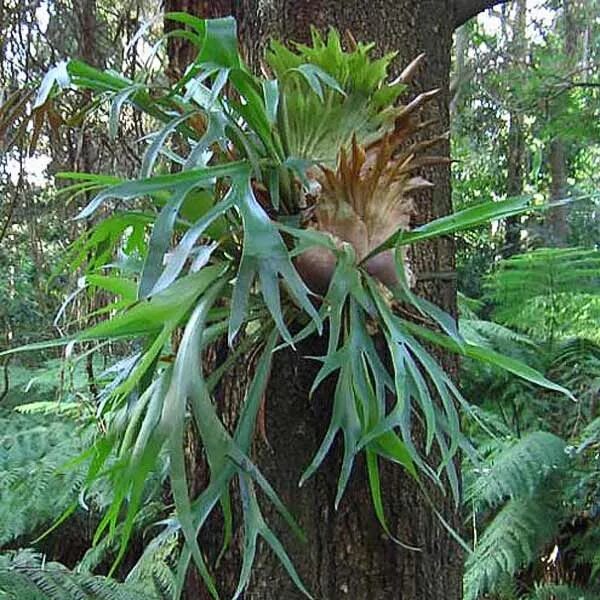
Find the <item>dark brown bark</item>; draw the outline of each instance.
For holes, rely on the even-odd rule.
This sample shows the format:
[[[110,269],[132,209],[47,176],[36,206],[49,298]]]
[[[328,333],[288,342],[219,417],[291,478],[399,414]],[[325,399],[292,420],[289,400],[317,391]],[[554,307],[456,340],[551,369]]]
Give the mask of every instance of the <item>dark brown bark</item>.
[[[459,600],[462,596],[462,552],[432,512],[421,493],[400,468],[389,465],[382,469],[382,482],[390,528],[397,537],[422,549],[418,552],[403,549],[386,538],[374,515],[363,463],[357,461],[347,492],[337,513],[333,506],[339,466],[339,446],[317,474],[300,489],[297,482],[317,449],[329,421],[332,401],[332,382],[326,382],[310,401],[308,395],[318,364],[302,357],[324,354],[323,340],[311,339],[295,352],[280,352],[276,357],[265,406],[265,430],[268,441],[256,440],[255,460],[299,521],[309,540],[301,545],[264,501],[265,516],[282,540],[307,587],[320,600],[393,600]],[[316,0],[301,2],[289,0],[240,0],[234,6],[246,59],[257,68],[267,39],[272,36],[287,40],[307,41],[310,24],[325,29],[330,26],[350,31],[357,40],[376,43],[378,52],[398,51],[397,71],[421,52],[427,52],[427,64],[416,77],[416,91],[438,87],[443,89],[429,115],[439,118],[439,133],[448,129],[450,51],[454,18],[452,0],[358,0],[352,3],[342,0]],[[269,548],[259,547],[253,578],[244,600],[293,600],[303,598]],[[449,168],[441,167],[424,174],[436,184],[435,191],[418,199],[419,212],[415,226],[451,211]],[[445,273],[454,271],[453,241],[444,240],[431,244],[421,244],[414,250],[413,263],[417,273]],[[423,278],[418,291],[454,314],[456,292],[453,278]],[[224,598],[230,597],[239,576],[239,552],[240,534],[215,574]],[[219,401],[229,413],[239,399],[238,389],[247,369],[241,364],[239,373],[224,386]],[[432,490],[433,499],[443,515],[458,529],[461,522],[451,500]],[[216,556],[220,539],[210,528],[202,538],[209,556]],[[209,598],[192,579],[187,591],[187,599]],[[449,356],[439,356],[446,369],[456,375],[456,361]],[[437,153],[450,154],[447,143]]]
[[[486,9],[492,8],[497,5],[506,3],[510,0],[455,0],[454,25],[455,28],[459,27],[467,21]]]

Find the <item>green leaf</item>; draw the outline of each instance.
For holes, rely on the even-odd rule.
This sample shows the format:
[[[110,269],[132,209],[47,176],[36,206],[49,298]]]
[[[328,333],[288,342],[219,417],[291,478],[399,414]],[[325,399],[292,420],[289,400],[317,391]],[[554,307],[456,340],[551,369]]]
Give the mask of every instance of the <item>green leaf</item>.
[[[367,468],[369,483],[374,509],[378,520],[382,528],[391,540],[404,548],[413,551],[421,551],[421,549],[406,544],[397,539],[391,532],[387,524],[383,503],[377,454],[374,451],[366,450]]]
[[[148,250],[143,267],[139,291],[139,299],[144,298],[151,293],[163,270],[163,260],[170,244],[176,219],[182,206],[194,184],[183,184],[174,189],[172,196],[162,209],[154,225],[148,245]]]
[[[66,62],[62,61],[48,71],[42,81],[32,108],[36,109],[44,105],[50,95],[55,83],[59,85],[62,88],[68,87],[70,83],[70,79]]]
[[[234,206],[235,194],[235,189],[233,186],[224,198],[215,204],[201,217],[196,222],[185,234],[170,256],[168,263],[153,287],[153,294],[168,288],[172,283],[180,274],[197,243],[198,239],[204,234],[213,223],[222,217],[228,210]]]
[[[490,349],[467,343],[461,348],[451,338],[418,325],[414,323],[404,322],[404,326],[418,336],[425,340],[451,351],[497,367],[512,373],[517,376],[536,385],[565,395],[574,400],[574,396],[570,391],[546,378],[536,370],[513,358],[498,353]]]
[[[313,91],[323,103],[324,99],[323,90],[321,83],[323,83],[343,96],[346,95],[344,91],[340,86],[337,81],[321,68],[312,64],[302,64],[297,67],[289,70],[292,72],[298,72],[303,76]]]
[[[140,179],[147,179],[152,175],[152,171],[157,158],[167,139],[181,124],[197,113],[192,111],[173,119],[164,127],[158,132],[152,136],[152,142],[144,154],[140,171]]]
[[[289,292],[297,303],[306,311],[315,322],[320,331],[321,323],[319,315],[309,298],[310,292],[299,276],[291,262],[288,251],[277,229],[261,207],[254,196],[248,176],[236,183],[237,192],[234,198],[235,204],[242,217],[244,228],[244,241],[241,261],[233,292],[228,340],[231,345],[245,318],[251,285],[256,275],[260,278],[262,296],[284,340],[292,344],[291,336],[284,321],[280,300],[279,285],[279,274],[283,278]]]
[[[276,121],[279,102],[279,89],[277,80],[267,80],[262,82],[263,94],[266,114],[270,124],[273,125]]]
[[[169,440],[169,473],[177,514],[187,545],[191,550],[194,561],[212,597],[219,598],[213,579],[209,573],[200,549],[195,529],[191,503],[188,493],[184,451],[185,418],[187,401],[194,391],[192,374],[200,369],[200,345],[209,309],[216,300],[223,284],[213,287],[197,305],[186,326],[174,366],[171,384],[167,393],[159,426]]]
[[[223,17],[225,18],[211,19],[206,21],[206,32],[203,49],[199,57],[199,61],[205,63],[212,63],[224,67],[233,69],[241,67],[241,61],[238,53],[237,30],[236,20],[232,17]]]
[[[142,89],[141,85],[137,84],[124,89],[117,93],[112,100],[109,117],[109,136],[112,140],[116,139],[118,131],[120,114],[123,106],[138,90]]]
[[[524,196],[496,202],[485,202],[434,220],[407,232],[401,231],[394,235],[372,252],[365,259],[375,255],[386,249],[396,246],[408,245],[420,241],[451,234],[468,229],[482,224],[523,213],[534,208],[530,203],[532,197]]]
[[[136,292],[137,286],[133,280],[114,276],[106,276],[94,274],[90,274],[85,277],[87,283],[91,285],[108,291],[120,297],[125,303],[131,303],[135,301],[137,296]]]
[[[99,194],[77,215],[77,219],[87,218],[95,212],[104,201],[111,198],[127,200],[146,195],[173,189],[181,184],[195,184],[199,187],[203,183],[219,177],[230,177],[247,172],[247,164],[241,161],[226,164],[222,166],[208,167],[186,171],[174,174],[153,177],[137,180],[133,180],[111,187]]]
[[[77,339],[82,341],[91,339],[133,337],[147,335],[159,331],[166,325],[174,326],[183,318],[194,302],[224,271],[223,266],[205,267],[200,272],[189,275],[180,279],[164,290],[146,300],[141,300],[130,309],[110,319],[85,330],[77,335]]]

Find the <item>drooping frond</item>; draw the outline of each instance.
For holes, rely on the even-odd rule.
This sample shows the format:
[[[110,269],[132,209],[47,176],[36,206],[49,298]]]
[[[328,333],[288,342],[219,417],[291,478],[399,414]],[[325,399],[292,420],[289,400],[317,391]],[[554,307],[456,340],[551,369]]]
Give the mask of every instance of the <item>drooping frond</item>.
[[[557,507],[553,498],[543,491],[540,495],[509,500],[487,527],[475,547],[474,551],[467,560],[464,581],[465,591],[464,600],[476,600],[481,594],[495,591],[499,583],[507,576],[511,576],[538,556],[541,549],[557,533],[560,523],[557,517]]]
[[[493,507],[510,498],[530,497],[540,492],[543,484],[549,477],[564,468],[570,459],[565,451],[566,445],[562,439],[550,433],[540,431],[531,433],[506,448],[496,456],[491,465],[481,468],[479,475],[466,491],[467,501],[481,507],[485,506]]]
[[[0,554],[0,597],[10,600],[163,600],[164,597],[151,587],[130,583],[121,583],[105,577],[86,575],[72,572],[59,563],[45,562],[44,557],[30,550],[24,550],[19,552]]]

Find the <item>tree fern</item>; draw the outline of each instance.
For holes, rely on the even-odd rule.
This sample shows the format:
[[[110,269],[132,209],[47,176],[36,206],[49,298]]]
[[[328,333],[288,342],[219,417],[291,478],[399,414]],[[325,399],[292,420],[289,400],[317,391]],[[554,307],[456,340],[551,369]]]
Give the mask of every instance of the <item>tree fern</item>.
[[[495,459],[492,464],[479,469],[479,475],[466,491],[466,499],[477,507],[494,507],[509,498],[529,497],[539,492],[543,484],[549,477],[566,466],[569,458],[565,451],[566,445],[562,439],[550,433],[544,432],[534,432],[507,446]]]
[[[537,587],[535,591],[527,597],[527,600],[597,600],[598,593],[565,584],[546,584]]]
[[[486,289],[488,298],[494,301],[497,317],[513,314],[515,307],[520,307],[523,302],[535,297],[564,293],[581,293],[596,292],[600,285],[600,251],[580,248],[543,248],[500,261],[498,268],[487,279]]]
[[[86,472],[80,468],[62,469],[67,462],[80,454],[90,441],[92,429],[80,426],[70,419],[50,419],[27,415],[20,415],[12,411],[0,411],[0,502],[0,546],[27,533],[34,533],[41,527],[52,523],[76,499]]]
[[[594,399],[600,388],[600,345],[592,340],[577,337],[566,340],[557,347],[553,354],[548,371],[550,376],[564,383],[581,401]]]
[[[537,495],[512,499],[508,501],[487,527],[475,547],[474,551],[467,560],[464,582],[465,588],[465,600],[476,600],[480,594],[495,591],[500,583],[506,575],[512,576],[538,556],[541,549],[558,531],[560,522],[557,518],[557,508],[553,497],[544,490]]]
[[[594,320],[600,313],[597,293],[600,288],[600,251],[577,248],[543,248],[501,261],[498,267],[487,279],[485,287],[488,300],[494,304],[494,318],[505,324],[514,326],[550,339],[558,333],[583,335],[585,329],[595,334]],[[572,330],[579,320],[580,329]],[[543,320],[539,322],[540,315]]]
[[[517,441],[508,442],[502,450],[492,454],[486,465],[477,469],[475,478],[468,486],[466,493],[467,501],[476,512],[492,509],[504,503],[501,509],[487,525],[472,554],[467,561],[465,579],[466,600],[475,599],[482,593],[496,590],[502,582],[535,559],[543,547],[557,532],[560,524],[561,508],[552,492],[556,480],[560,480],[569,461],[565,441],[548,432],[534,432]]]
[[[150,587],[134,583],[120,583],[109,578],[82,574],[73,572],[58,563],[46,562],[43,556],[30,550],[0,554],[0,597],[10,600],[162,600],[163,596]]]

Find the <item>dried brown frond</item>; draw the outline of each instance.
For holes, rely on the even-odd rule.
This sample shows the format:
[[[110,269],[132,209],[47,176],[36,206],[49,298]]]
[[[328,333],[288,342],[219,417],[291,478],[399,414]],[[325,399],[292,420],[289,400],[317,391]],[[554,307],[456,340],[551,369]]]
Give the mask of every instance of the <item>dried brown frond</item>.
[[[318,170],[312,170],[309,174],[319,192],[314,198],[314,208],[311,227],[330,234],[338,243],[352,244],[359,262],[365,261],[364,266],[369,273],[388,286],[397,283],[398,276],[392,253],[388,251],[368,258],[377,248],[399,231],[408,230],[416,208],[411,194],[434,186],[431,182],[415,172],[421,168],[450,162],[446,157],[423,156],[424,152],[447,139],[447,134],[433,136],[426,139],[417,139],[419,135],[438,120],[419,120],[423,106],[435,98],[441,91],[436,89],[419,94],[407,104],[390,109],[390,129],[381,133],[378,138],[363,146],[353,137],[349,147],[340,149],[335,170],[324,165]],[[310,286],[311,260],[318,280],[318,287],[324,289],[336,263],[329,251],[317,248],[298,258],[300,268]],[[411,80],[423,59],[420,55],[403,72],[397,81],[404,83]],[[405,261],[406,276],[411,277],[409,267]]]

